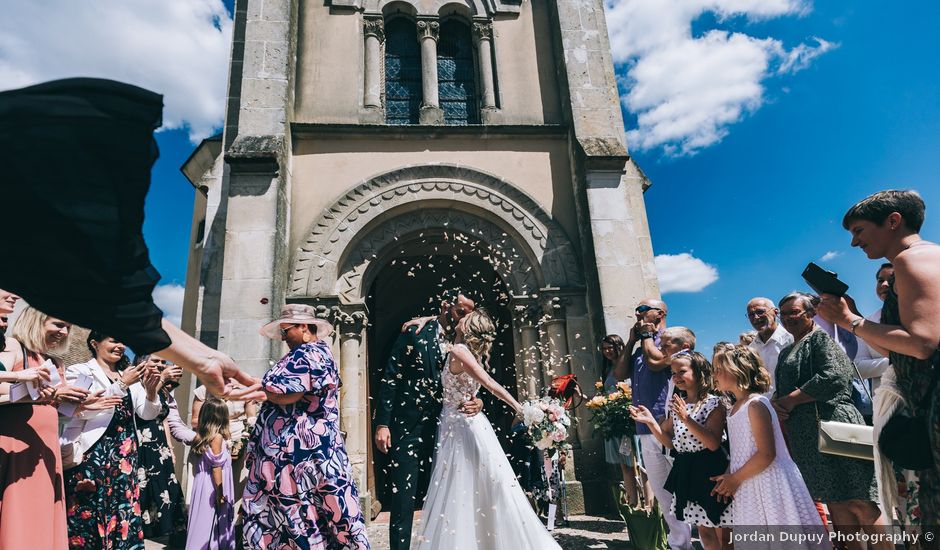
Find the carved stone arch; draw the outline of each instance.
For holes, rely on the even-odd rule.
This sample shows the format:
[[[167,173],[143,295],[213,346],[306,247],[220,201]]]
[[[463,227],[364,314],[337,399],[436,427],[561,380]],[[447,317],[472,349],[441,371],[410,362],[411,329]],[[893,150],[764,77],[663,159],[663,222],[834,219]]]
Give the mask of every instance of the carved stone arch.
[[[357,239],[352,242],[340,262],[335,292],[341,303],[357,303],[364,300],[377,272],[404,249],[417,256],[475,256],[485,259],[494,269],[513,296],[526,295],[536,292],[543,284],[539,279],[540,271],[532,265],[531,258],[518,246],[518,238],[492,220],[485,219],[485,212],[470,212],[448,207],[440,202],[436,208],[427,201],[423,201],[414,207],[404,206],[385,213]]]
[[[460,211],[488,220],[508,234],[517,236],[516,246],[519,252],[529,258],[539,284],[562,288],[584,286],[584,280],[573,246],[559,225],[530,197],[511,184],[497,177],[478,170],[458,165],[435,164],[404,167],[367,179],[341,197],[314,222],[308,236],[296,252],[289,293],[291,297],[335,295],[341,274],[339,270],[353,242],[375,227],[383,213],[396,210],[400,207],[417,211],[423,208],[443,208]]]
[[[418,0],[366,0],[363,5],[365,13],[387,13],[387,7],[397,3],[410,5],[418,16],[437,16],[446,5],[457,5],[468,12],[464,14],[473,17],[490,15],[484,0],[436,0],[429,2]]]

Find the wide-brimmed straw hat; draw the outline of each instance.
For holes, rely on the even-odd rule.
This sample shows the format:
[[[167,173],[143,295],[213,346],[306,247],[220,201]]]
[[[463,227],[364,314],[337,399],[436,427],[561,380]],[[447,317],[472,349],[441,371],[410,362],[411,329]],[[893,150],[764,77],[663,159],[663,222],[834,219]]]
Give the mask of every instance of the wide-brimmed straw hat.
[[[333,331],[333,326],[327,321],[317,317],[315,310],[312,306],[301,304],[286,304],[281,311],[280,317],[261,327],[260,334],[271,339],[281,339],[280,330],[280,324],[300,324],[315,325],[318,338],[327,338]]]

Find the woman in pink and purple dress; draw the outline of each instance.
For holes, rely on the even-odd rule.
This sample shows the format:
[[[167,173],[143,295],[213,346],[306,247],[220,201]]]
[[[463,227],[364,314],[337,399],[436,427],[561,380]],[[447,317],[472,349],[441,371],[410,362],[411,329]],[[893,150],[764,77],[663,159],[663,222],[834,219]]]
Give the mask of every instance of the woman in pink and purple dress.
[[[333,327],[316,316],[312,307],[299,304],[288,304],[282,311],[281,317],[261,329],[263,335],[273,338],[278,336],[289,345],[290,351],[264,375],[261,385],[268,398],[262,406],[247,449],[249,476],[243,498],[245,547],[255,549],[303,548],[312,550],[343,549],[369,550],[370,546],[349,459],[339,429],[338,393],[341,384],[333,355],[327,343],[317,337],[330,335]]]

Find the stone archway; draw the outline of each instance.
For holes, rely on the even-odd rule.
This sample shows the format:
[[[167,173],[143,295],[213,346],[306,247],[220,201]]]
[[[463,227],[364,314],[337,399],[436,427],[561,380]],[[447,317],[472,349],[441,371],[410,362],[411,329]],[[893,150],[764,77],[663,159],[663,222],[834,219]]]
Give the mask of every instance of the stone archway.
[[[341,423],[348,433],[347,446],[360,487],[370,487],[375,476],[370,475],[372,454],[369,375],[375,334],[367,327],[373,319],[368,307],[370,290],[382,270],[404,251],[413,256],[472,256],[485,260],[504,286],[505,313],[508,320],[517,390],[529,395],[544,384],[533,381],[571,371],[566,324],[571,315],[564,305],[573,302],[575,311],[584,311],[584,278],[573,246],[563,230],[532,198],[498,177],[459,165],[428,165],[402,168],[367,179],[339,199],[315,221],[308,236],[295,253],[287,300],[315,304],[322,315],[331,317],[337,328],[338,357],[344,386],[341,397]],[[585,326],[587,313],[575,313],[575,323]],[[371,491],[366,491],[364,506],[370,506]]]
[[[401,214],[432,208],[472,214],[465,221],[482,220],[499,229],[500,241],[504,232],[521,256],[530,261],[536,286],[558,288],[583,287],[584,279],[571,242],[557,223],[531,198],[501,178],[467,167],[440,164],[401,168],[366,180],[338,200],[313,223],[309,236],[296,253],[288,293],[289,298],[337,296],[341,303],[355,303],[364,296],[361,282],[371,257],[381,244],[366,239],[394,238],[394,232],[421,225],[405,217],[398,219]],[[373,229],[384,222],[392,223],[384,234],[373,237]],[[478,229],[468,222],[465,227],[454,227],[471,234]],[[374,251],[356,256],[356,248]],[[351,258],[359,263],[352,265],[343,261]]]

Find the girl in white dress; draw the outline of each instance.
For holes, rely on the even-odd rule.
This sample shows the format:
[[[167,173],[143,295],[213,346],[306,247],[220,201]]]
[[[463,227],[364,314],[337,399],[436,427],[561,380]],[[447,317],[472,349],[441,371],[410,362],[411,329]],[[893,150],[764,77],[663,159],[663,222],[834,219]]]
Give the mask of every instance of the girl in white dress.
[[[730,472],[713,478],[716,483],[714,494],[727,499],[734,498],[733,516],[735,548],[778,548],[794,549],[799,548],[832,549],[828,536],[798,468],[790,456],[774,409],[764,394],[770,388],[770,378],[759,355],[743,345],[718,351],[714,359],[714,376],[719,390],[733,394],[736,399],[728,417],[730,444]],[[762,529],[766,526],[775,526],[771,529]]]
[[[667,448],[673,449],[678,453],[664,487],[674,496],[669,510],[681,521],[696,526],[703,547],[707,550],[726,548],[727,534],[722,528],[731,526],[732,506],[711,494],[714,484],[710,479],[727,471],[729,458],[721,445],[724,433],[726,411],[719,396],[713,394],[713,384],[710,364],[702,354],[684,350],[671,357],[670,366],[675,387],[686,397],[674,394],[665,420],[660,424],[645,406],[630,408],[633,419],[649,426],[651,433]]]
[[[462,403],[474,399],[481,385],[521,414],[522,407],[507,390],[489,376],[481,364],[486,364],[494,339],[495,325],[484,311],[478,308],[462,319],[456,328],[456,338],[442,372],[443,402],[437,441],[437,448],[427,496],[413,546],[423,550],[548,550],[560,548],[538,518],[525,496],[491,425],[484,413],[469,417],[458,410]]]

